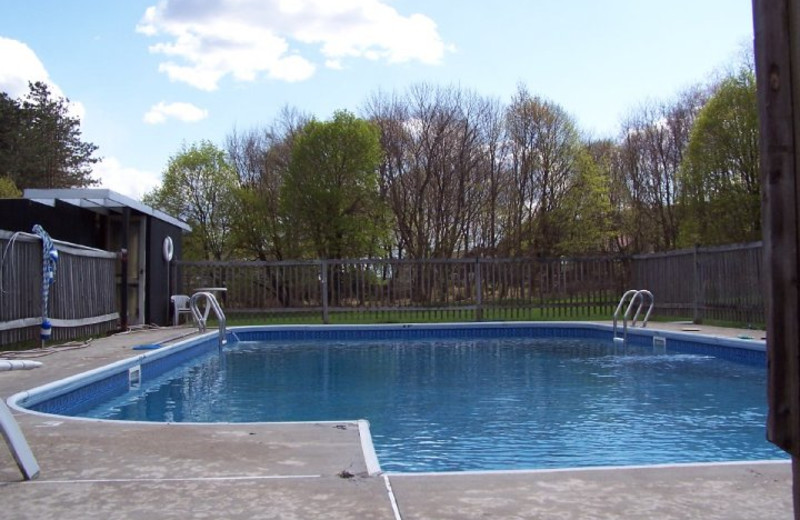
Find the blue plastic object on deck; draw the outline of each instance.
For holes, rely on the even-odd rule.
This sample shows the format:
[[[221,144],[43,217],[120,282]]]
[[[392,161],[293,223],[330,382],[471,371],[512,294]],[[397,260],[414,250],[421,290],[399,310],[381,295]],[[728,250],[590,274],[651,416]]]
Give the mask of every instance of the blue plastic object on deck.
[[[132,347],[132,350],[153,350],[161,348],[163,346],[160,344],[141,344],[143,345],[139,345]]]

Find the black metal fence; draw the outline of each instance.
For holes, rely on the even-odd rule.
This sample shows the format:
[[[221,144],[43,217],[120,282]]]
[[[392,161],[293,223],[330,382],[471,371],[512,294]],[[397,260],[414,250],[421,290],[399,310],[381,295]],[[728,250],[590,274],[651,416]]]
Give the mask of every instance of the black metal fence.
[[[117,262],[117,254],[59,241],[54,241],[59,254],[56,272],[56,282],[50,286],[48,302],[48,316],[53,326],[52,340],[65,340],[100,334],[116,328],[118,318],[115,273]],[[32,235],[0,231],[0,345],[23,343],[39,340],[42,317],[42,244],[40,239]]]

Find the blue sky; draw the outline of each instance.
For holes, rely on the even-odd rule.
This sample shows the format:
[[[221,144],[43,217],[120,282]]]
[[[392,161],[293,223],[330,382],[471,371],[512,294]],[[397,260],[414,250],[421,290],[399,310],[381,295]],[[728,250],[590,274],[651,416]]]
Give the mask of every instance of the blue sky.
[[[82,0],[74,3],[61,0],[0,0],[0,89],[16,97],[25,93],[27,80],[44,80],[75,103],[75,113],[81,116],[84,139],[96,143],[104,160],[94,171],[103,186],[136,198],[158,183],[170,157],[179,151],[182,144],[207,139],[220,145],[232,130],[269,124],[286,104],[325,120],[338,108],[357,112],[369,95],[379,89],[402,91],[417,82],[459,86],[508,102],[520,82],[532,93],[559,103],[575,118],[582,130],[595,137],[616,136],[621,119],[648,99],[668,99],[690,85],[705,82],[722,69],[733,66],[752,39],[751,0],[569,0],[427,0]]]

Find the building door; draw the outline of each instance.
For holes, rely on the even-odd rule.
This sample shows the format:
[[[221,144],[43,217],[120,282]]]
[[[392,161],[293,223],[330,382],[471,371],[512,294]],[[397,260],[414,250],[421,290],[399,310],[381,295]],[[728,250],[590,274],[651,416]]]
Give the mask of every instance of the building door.
[[[146,249],[146,229],[144,217],[131,214],[128,231],[127,280],[128,285],[127,296],[128,318],[126,322],[130,325],[144,324],[145,297]],[[122,217],[115,215],[110,218],[108,245],[108,251],[120,251],[122,247],[123,236]],[[121,262],[117,266],[116,278],[117,296],[117,309],[123,308],[120,303],[122,279]]]

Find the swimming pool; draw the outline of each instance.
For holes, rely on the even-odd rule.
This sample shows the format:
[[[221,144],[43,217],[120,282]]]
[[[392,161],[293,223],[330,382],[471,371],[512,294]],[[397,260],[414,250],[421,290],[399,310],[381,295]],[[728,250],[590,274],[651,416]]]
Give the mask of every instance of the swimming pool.
[[[370,421],[372,437],[384,471],[451,471],[501,469],[523,469],[784,458],[764,437],[765,407],[765,379],[763,342],[699,339],[676,333],[637,332],[625,348],[614,347],[607,327],[591,324],[474,324],[459,326],[306,327],[236,330],[241,341],[219,352],[212,341],[190,343],[172,353],[157,351],[140,356],[138,363],[86,385],[29,394],[18,402],[41,412],[130,420],[182,422],[249,421],[314,421],[365,418]],[[131,368],[139,371],[131,392]]]

